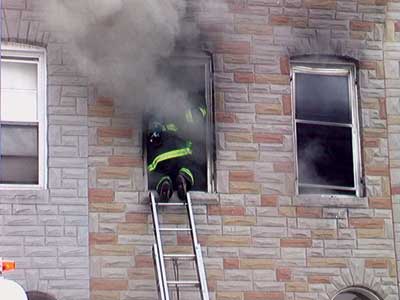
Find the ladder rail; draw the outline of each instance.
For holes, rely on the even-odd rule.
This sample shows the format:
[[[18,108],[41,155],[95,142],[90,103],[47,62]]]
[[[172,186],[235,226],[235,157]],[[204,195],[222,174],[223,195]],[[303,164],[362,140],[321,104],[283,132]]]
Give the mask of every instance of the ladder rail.
[[[192,241],[193,250],[195,254],[195,260],[197,273],[200,284],[201,296],[202,300],[209,300],[208,288],[207,283],[204,265],[200,244],[198,243],[196,227],[194,219],[194,215],[192,205],[191,198],[189,193],[187,193],[187,209],[189,220],[189,225],[191,229]]]
[[[160,300],[170,300],[169,287],[175,287],[179,295],[179,287],[187,287],[192,286],[198,288],[202,300],[209,300],[209,296],[206,276],[201,248],[198,240],[191,199],[189,192],[186,195],[186,201],[181,204],[179,203],[157,203],[154,194],[150,191],[151,207],[154,233],[155,237],[155,243],[153,246],[153,255],[159,292]],[[167,231],[176,232],[190,232],[193,252],[192,254],[164,254],[161,236],[162,232],[169,232]],[[184,206],[186,207],[189,224],[186,228],[178,227],[161,227],[160,225],[157,206]],[[173,280],[168,280],[166,269],[165,262],[170,260],[175,261],[180,258],[186,260],[194,260],[198,281],[179,280],[179,276]]]
[[[165,292],[161,276],[161,271],[160,258],[158,252],[158,248],[156,244],[154,244],[153,247],[153,258],[156,269],[156,275],[158,288],[159,294],[161,300],[165,300]]]
[[[158,275],[161,280],[161,284],[162,290],[160,293],[161,297],[165,297],[160,300],[170,300],[169,294],[169,290],[167,282],[167,278],[166,274],[164,256],[162,245],[160,230],[159,222],[158,217],[157,206],[154,194],[150,192],[151,204],[151,208],[153,220],[153,227],[156,241],[155,245],[157,250],[156,253],[159,255],[155,257],[158,259],[160,271],[159,275]]]

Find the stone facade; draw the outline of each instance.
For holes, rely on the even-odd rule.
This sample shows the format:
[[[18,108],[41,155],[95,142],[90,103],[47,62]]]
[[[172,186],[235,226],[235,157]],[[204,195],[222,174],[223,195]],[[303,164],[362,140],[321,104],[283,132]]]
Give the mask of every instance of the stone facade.
[[[215,194],[194,194],[196,221],[203,250],[211,298],[219,300],[292,300],[330,299],[341,289],[351,286],[365,286],[385,300],[399,299],[400,203],[399,127],[400,103],[400,2],[380,0],[239,0],[203,2],[191,0],[189,4],[203,33],[205,43],[213,54],[216,112],[217,190]],[[38,45],[47,48],[48,70],[48,118],[49,188],[45,191],[0,191],[1,256],[15,258],[20,269],[9,276],[20,281],[27,290],[41,290],[61,299],[121,300],[136,299],[156,299],[155,283],[151,250],[153,236],[143,170],[140,117],[115,105],[113,99],[99,95],[88,84],[88,79],[79,73],[68,49],[68,38],[52,31],[42,21],[45,10],[40,9],[35,0],[3,0],[3,40]],[[359,61],[358,75],[363,171],[366,188],[366,197],[338,197],[296,196],[294,190],[294,164],[290,66],[291,56],[314,54],[348,56]],[[168,235],[166,242],[170,251],[186,251],[188,244],[186,235]],[[178,209],[162,216],[164,223],[183,223],[185,215]]]
[[[53,33],[43,21],[46,12],[39,8],[38,1],[12,0],[2,2],[2,41],[27,44],[45,48],[47,52],[47,67],[48,163],[48,188],[44,190],[0,190],[0,213],[1,235],[0,256],[9,259],[16,259],[17,270],[6,275],[8,278],[15,279],[22,284],[27,291],[43,291],[60,299],[89,300],[88,204],[88,131],[87,108],[88,88],[87,79],[79,75],[65,46],[68,42],[66,38]]]

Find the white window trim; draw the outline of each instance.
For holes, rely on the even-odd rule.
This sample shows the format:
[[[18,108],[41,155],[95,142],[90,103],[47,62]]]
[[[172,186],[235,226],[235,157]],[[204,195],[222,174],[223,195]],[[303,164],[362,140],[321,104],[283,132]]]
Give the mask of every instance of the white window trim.
[[[354,179],[355,189],[355,197],[363,197],[362,165],[360,137],[359,110],[356,75],[356,67],[353,63],[328,64],[304,62],[292,62],[291,73],[292,106],[292,121],[294,141],[295,179],[295,190],[297,196],[301,196],[314,195],[312,194],[299,194],[299,180],[297,141],[297,122],[301,122],[296,119],[296,105],[295,78],[297,73],[306,74],[344,75],[349,75],[349,96],[352,115],[352,138],[353,160]],[[321,196],[349,197],[349,195],[329,194],[317,194]],[[325,122],[320,122],[316,121],[315,124],[322,124]],[[321,188],[328,188],[331,186],[321,186]],[[319,185],[313,185],[317,187]]]
[[[0,190],[41,190],[47,188],[47,144],[47,72],[46,49],[41,47],[33,46],[24,44],[3,42],[1,44],[1,56],[14,57],[21,59],[25,58],[30,59],[34,58],[38,60],[38,101],[37,105],[38,115],[38,123],[39,121],[38,129],[39,133],[38,138],[38,184],[0,184]]]

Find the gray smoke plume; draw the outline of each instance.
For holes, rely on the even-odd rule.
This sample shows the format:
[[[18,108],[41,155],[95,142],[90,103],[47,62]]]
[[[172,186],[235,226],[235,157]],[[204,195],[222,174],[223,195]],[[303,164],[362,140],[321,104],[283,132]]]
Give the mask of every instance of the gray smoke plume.
[[[51,9],[49,23],[54,28],[58,28],[61,34],[68,33],[70,40],[71,54],[83,74],[87,74],[90,80],[97,88],[99,94],[116,98],[117,103],[131,106],[138,112],[142,111],[144,104],[151,102],[156,102],[158,106],[164,103],[163,99],[186,99],[185,92],[172,86],[168,77],[160,74],[158,67],[173,53],[177,39],[182,37],[181,23],[186,11],[186,5],[184,0],[54,0]],[[197,35],[193,31],[185,35]]]

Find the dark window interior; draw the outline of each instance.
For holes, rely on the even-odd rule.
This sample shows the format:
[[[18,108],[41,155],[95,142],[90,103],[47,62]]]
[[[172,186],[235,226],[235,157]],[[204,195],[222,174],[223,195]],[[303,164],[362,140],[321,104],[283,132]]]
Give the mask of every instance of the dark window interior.
[[[29,291],[28,290],[27,295],[28,300],[55,300],[57,299],[53,297],[48,294],[42,292],[36,291]]]
[[[342,293],[337,296],[336,296],[334,300],[370,300],[369,298],[361,294],[353,292],[344,292],[346,293]]]
[[[0,124],[0,183],[9,184],[38,184],[38,125],[10,125]]]
[[[296,74],[296,118],[314,121],[319,121],[351,124],[351,112],[349,100],[348,77],[346,76],[306,74]]]
[[[335,127],[310,124],[297,124],[298,149],[299,163],[300,183],[313,184],[342,186],[349,187],[354,186],[352,146],[351,128],[343,127]]]
[[[352,132],[352,113],[349,92],[348,76],[329,75],[296,73],[295,80],[296,125],[297,143],[298,182],[300,194],[346,194],[355,195],[355,190]]]
[[[206,73],[205,64],[196,65],[187,65],[183,66],[169,65],[162,69],[170,80],[173,86],[185,92],[189,105],[193,107],[197,107],[201,106],[207,108],[207,114],[212,112],[207,106],[206,95]],[[188,158],[178,160],[177,163],[180,166],[189,168],[192,172],[194,177],[194,185],[191,190],[198,191],[208,191],[207,160],[207,139],[206,135],[207,117],[196,124],[199,124],[190,134],[190,139],[193,144],[193,154]],[[148,177],[149,189],[154,190],[161,175],[154,172],[149,172]],[[179,107],[173,107],[174,113],[180,114],[184,114],[184,110]],[[149,163],[149,156],[147,160]]]

